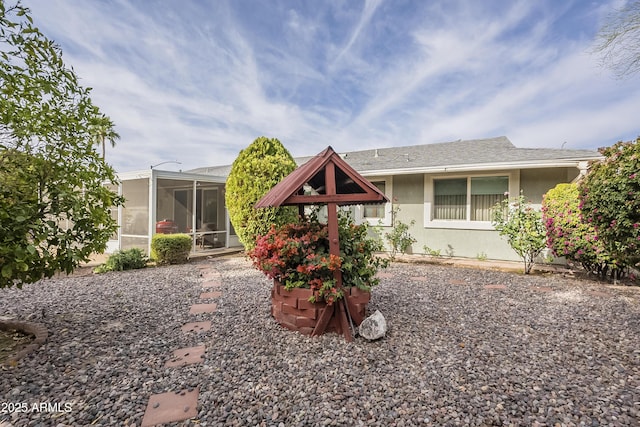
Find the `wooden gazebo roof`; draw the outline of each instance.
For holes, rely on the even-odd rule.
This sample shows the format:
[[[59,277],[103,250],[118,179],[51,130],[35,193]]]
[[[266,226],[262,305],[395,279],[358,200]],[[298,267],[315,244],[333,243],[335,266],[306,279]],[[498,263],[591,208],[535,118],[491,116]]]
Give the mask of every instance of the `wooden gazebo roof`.
[[[329,146],[323,151],[291,173],[269,191],[255,206],[255,208],[295,205],[314,205],[332,203],[339,205],[346,205],[380,203],[389,202],[388,198],[376,187],[356,171]]]

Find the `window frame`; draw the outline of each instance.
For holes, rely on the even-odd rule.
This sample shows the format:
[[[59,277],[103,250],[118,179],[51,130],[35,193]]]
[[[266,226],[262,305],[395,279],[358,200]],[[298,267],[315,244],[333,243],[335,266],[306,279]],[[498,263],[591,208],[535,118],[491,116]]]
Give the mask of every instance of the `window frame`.
[[[509,194],[517,194],[519,186],[519,170],[511,171],[498,170],[484,173],[448,174],[425,175],[425,182],[424,189],[425,193],[424,214],[424,228],[431,228],[464,229],[494,230],[491,221],[485,221],[471,220],[471,179],[476,178],[497,177],[506,176],[508,180],[508,188]],[[440,179],[461,179],[465,178],[467,183],[466,204],[466,219],[458,220],[434,219],[435,208],[435,185],[434,181]]]
[[[364,205],[357,205],[355,208],[356,223],[362,223],[367,222],[371,225],[376,226],[380,225],[383,226],[391,226],[392,206],[392,191],[393,181],[392,176],[377,176],[375,177],[366,177],[371,183],[380,182],[384,182],[385,186],[384,194],[390,201],[384,204],[384,217],[380,218],[376,217],[369,218],[364,216]]]

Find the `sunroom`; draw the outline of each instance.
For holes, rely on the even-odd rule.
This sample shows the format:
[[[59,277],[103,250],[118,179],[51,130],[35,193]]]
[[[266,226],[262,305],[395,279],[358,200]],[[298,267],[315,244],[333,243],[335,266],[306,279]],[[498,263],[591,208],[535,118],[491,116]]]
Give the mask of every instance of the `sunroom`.
[[[107,252],[137,248],[144,250],[148,254],[151,250],[151,239],[155,233],[186,233],[192,237],[192,253],[202,253],[241,246],[233,228],[230,223],[224,202],[225,177],[151,169],[142,171],[123,173],[118,175],[120,183],[111,189],[125,198],[124,206],[112,209],[112,215],[119,223],[118,231],[108,243]]]

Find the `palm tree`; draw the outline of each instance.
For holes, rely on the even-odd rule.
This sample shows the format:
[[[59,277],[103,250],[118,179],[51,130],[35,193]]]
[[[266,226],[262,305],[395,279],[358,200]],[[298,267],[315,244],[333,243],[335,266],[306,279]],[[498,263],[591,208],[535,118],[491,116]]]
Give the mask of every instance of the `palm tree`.
[[[105,159],[105,141],[109,141],[114,148],[117,140],[120,139],[120,135],[114,130],[114,125],[110,118],[103,114],[100,116],[95,118],[95,119],[91,126],[92,132],[92,138],[95,144],[102,147],[102,158]]]

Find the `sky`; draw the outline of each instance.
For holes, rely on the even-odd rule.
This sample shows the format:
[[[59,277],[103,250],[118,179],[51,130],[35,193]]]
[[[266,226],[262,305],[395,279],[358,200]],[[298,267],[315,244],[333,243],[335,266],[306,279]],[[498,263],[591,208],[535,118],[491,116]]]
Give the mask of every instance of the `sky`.
[[[518,147],[593,149],[640,136],[640,75],[619,79],[600,64],[600,58],[593,50],[598,30],[612,12],[624,4],[624,0],[429,0],[269,0],[143,0],[25,0],[37,27],[62,48],[64,62],[75,70],[83,86],[92,88],[91,96],[95,104],[112,119],[121,138],[106,153],[106,160],[119,172],[147,169],[185,170],[232,163],[240,151],[261,135],[279,139],[294,157],[314,155],[331,145],[337,152],[505,136]]]

